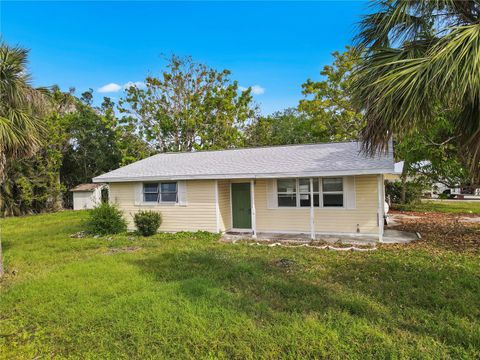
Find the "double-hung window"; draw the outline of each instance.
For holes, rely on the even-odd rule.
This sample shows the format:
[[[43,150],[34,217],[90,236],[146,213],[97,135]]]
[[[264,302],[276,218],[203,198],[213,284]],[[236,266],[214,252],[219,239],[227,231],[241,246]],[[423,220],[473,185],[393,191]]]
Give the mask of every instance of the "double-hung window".
[[[177,182],[162,182],[160,183],[143,183],[143,194],[144,202],[157,202],[176,203],[178,198],[177,193]]]
[[[311,199],[310,182],[310,178],[304,178],[302,179],[298,179],[299,185],[298,190],[299,188],[299,203],[300,207],[311,207]],[[319,185],[318,178],[312,179],[313,185],[313,202],[314,206],[319,207]]]
[[[297,189],[296,179],[278,179],[277,182],[278,202],[278,206],[283,207],[297,207]]]
[[[344,191],[343,178],[313,178],[311,183],[310,178],[290,179],[277,179],[277,198],[279,207],[310,207],[313,200],[313,207],[320,207],[320,203],[324,207],[344,207]],[[314,187],[311,189],[311,184]]]
[[[343,178],[322,178],[322,183],[323,207],[343,207],[344,205],[343,180]]]

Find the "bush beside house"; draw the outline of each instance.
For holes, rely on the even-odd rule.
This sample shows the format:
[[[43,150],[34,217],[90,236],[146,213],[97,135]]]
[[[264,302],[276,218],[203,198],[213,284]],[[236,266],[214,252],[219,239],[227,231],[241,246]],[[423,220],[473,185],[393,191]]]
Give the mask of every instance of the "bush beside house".
[[[162,220],[161,214],[159,212],[151,211],[142,211],[134,214],[134,222],[136,226],[139,233],[144,236],[150,236],[156,234],[157,231],[161,224]]]
[[[114,205],[106,203],[102,203],[101,205],[91,210],[86,225],[87,231],[90,233],[103,235],[120,233],[126,231],[127,229],[126,221],[124,220],[122,212]]]

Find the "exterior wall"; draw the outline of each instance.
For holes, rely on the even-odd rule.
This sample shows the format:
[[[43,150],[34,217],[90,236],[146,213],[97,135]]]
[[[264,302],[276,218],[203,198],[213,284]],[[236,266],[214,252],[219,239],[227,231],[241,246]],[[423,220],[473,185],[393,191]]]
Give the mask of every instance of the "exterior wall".
[[[217,216],[215,200],[215,192],[216,182],[212,180],[192,180],[186,182],[186,205],[171,204],[135,205],[135,189],[138,183],[110,183],[110,201],[119,205],[120,209],[124,211],[130,229],[134,229],[133,220],[133,214],[140,210],[155,210],[161,212],[163,220],[160,231],[192,231],[203,230],[213,232],[217,231]],[[361,234],[378,234],[379,230],[377,219],[378,196],[377,191],[377,175],[363,175],[355,177],[355,183],[356,205],[355,209],[340,209],[314,208],[315,220],[315,232],[320,233],[357,233],[357,223]],[[310,233],[310,208],[267,208],[267,186],[268,180],[256,180],[255,190],[256,228],[257,232],[297,232]],[[228,231],[232,228],[230,189],[230,184],[236,180],[218,180],[218,218],[220,231]],[[248,182],[248,179],[240,182]]]
[[[214,232],[216,232],[215,180],[194,180],[186,182],[186,205],[171,204],[135,205],[135,190],[138,183],[110,183],[110,202],[118,204],[119,207],[124,213],[130,229],[134,230],[133,215],[140,210],[150,210],[159,211],[162,215],[162,223],[160,227],[160,231],[196,231],[200,230]]]
[[[356,209],[340,209],[314,208],[315,220],[315,231],[318,233],[357,233],[357,223],[361,233],[378,234],[377,213],[378,200],[377,187],[377,175],[367,175],[363,176],[355,176]],[[257,180],[255,188],[255,199],[257,232],[267,232],[271,231],[284,232],[299,232],[310,233],[310,208],[290,208],[282,207],[269,209],[267,206],[267,180]]]
[[[230,191],[230,180],[219,180],[218,183],[219,207],[220,213],[220,231],[224,232],[230,230],[232,226],[231,208]]]
[[[96,189],[93,191],[77,191],[73,192],[73,210],[77,210],[92,209],[101,202],[101,189]]]

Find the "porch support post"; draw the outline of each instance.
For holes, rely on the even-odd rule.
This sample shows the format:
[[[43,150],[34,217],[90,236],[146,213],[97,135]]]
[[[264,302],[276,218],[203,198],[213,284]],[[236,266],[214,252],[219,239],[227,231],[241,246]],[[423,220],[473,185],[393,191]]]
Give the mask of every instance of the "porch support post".
[[[314,208],[313,189],[313,178],[310,178],[310,224],[311,239],[314,240],[315,240],[315,231],[314,212]]]
[[[379,238],[379,243],[383,242],[384,226],[384,193],[383,186],[384,188],[383,179],[383,175],[379,174],[378,176],[377,174],[377,182],[378,204],[378,216]]]
[[[251,213],[252,233],[252,238],[256,238],[257,237],[256,226],[256,217],[255,198],[255,193],[254,188],[255,184],[255,180],[252,179],[250,182],[251,200]]]
[[[219,233],[220,231],[220,217],[219,200],[218,181],[219,180],[215,180],[215,185],[214,183],[215,189],[215,204],[216,222],[216,232]]]

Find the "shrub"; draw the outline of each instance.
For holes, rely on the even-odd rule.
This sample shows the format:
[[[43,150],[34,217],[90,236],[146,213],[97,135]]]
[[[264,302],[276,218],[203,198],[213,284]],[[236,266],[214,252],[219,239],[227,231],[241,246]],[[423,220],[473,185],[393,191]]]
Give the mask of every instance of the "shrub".
[[[139,233],[144,236],[150,236],[155,234],[160,226],[162,221],[161,215],[159,212],[151,211],[142,211],[134,214],[134,222],[137,228]]]
[[[122,213],[115,205],[111,205],[107,203],[103,203],[90,211],[89,217],[86,224],[87,231],[90,233],[103,235],[120,233],[126,231],[127,227],[126,223],[123,217]]]
[[[408,181],[404,183],[406,188],[405,195],[405,203],[408,204],[419,202],[422,195],[423,191],[426,187],[426,185],[420,181]],[[392,203],[401,203],[402,185],[401,181],[396,181],[392,182],[390,181],[386,181],[385,188],[385,193],[387,197],[389,197]]]

